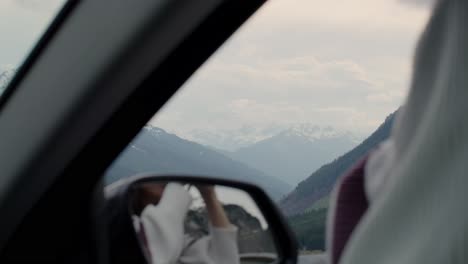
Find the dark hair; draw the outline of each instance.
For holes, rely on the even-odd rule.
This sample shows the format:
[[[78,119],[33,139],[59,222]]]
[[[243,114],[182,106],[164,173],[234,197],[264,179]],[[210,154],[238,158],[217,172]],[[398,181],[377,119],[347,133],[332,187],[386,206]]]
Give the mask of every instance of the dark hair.
[[[142,250],[136,233],[133,226],[132,214],[129,210],[130,208],[128,198],[131,197],[130,193],[132,193],[132,186],[124,185],[117,190],[111,197],[108,197],[106,204],[106,212],[109,236],[108,234],[109,241],[110,263],[147,263],[147,261]]]

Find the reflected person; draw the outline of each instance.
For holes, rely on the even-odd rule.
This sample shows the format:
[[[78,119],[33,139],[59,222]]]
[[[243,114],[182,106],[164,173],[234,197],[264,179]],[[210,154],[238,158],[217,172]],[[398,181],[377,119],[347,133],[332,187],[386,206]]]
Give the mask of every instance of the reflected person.
[[[220,263],[233,264],[239,264],[239,253],[237,243],[237,227],[231,224],[227,217],[222,205],[218,200],[213,186],[196,186],[205,202],[209,220],[210,234],[193,241],[184,232],[184,221],[193,198],[181,184],[177,183],[162,184],[158,183],[144,183],[137,187],[136,197],[134,206],[135,210],[133,217],[134,226],[143,241],[146,254],[153,264],[186,263],[199,263],[216,264]]]

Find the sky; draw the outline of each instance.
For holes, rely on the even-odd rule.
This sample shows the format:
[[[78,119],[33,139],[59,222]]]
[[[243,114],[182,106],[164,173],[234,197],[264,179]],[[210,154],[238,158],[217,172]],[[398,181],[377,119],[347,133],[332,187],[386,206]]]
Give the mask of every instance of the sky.
[[[386,117],[403,103],[409,86],[412,55],[419,35],[428,19],[432,5],[430,0],[270,0],[193,75],[179,91],[150,122],[155,125],[183,136],[193,130],[215,131],[220,130],[235,130],[243,126],[254,126],[258,127],[279,124],[309,123],[322,126],[330,126],[362,135],[370,134]],[[0,53],[0,70],[18,67],[64,2],[63,0],[0,0],[0,34],[2,38]]]
[[[1,38],[0,53],[0,70],[18,68],[22,62],[36,43],[56,14],[64,2],[63,0],[0,0],[0,34]]]
[[[193,130],[215,131],[220,130],[235,130],[243,126],[267,126],[273,124],[309,123],[321,126],[330,126],[362,136],[368,135],[382,123],[385,117],[394,111],[403,103],[409,87],[412,57],[417,40],[429,17],[432,5],[429,0],[331,0],[327,1],[307,0],[273,0],[268,2],[221,48],[191,78],[154,118],[150,123],[183,136]]]

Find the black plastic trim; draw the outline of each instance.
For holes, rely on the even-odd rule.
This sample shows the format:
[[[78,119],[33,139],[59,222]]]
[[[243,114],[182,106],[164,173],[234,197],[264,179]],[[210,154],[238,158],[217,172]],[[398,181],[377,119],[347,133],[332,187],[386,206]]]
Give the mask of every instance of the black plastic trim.
[[[28,214],[13,235],[1,255],[0,259],[10,261],[39,259],[44,261],[65,262],[97,262],[99,251],[96,247],[96,239],[95,229],[90,208],[94,204],[95,188],[106,169],[146,123],[177,90],[210,56],[230,36],[267,0],[226,0],[189,35],[132,93],[101,128],[47,191]],[[288,226],[277,209],[258,187],[243,183],[219,180],[219,181],[236,185],[257,194],[261,208],[269,208],[267,213],[274,226]],[[281,242],[285,263],[295,263],[297,256],[297,246],[289,229],[279,227]],[[17,76],[11,86],[16,86],[31,65],[55,30],[50,30],[21,69],[22,73]],[[71,1],[62,11],[54,23],[56,29],[73,7],[78,1]],[[57,215],[66,216],[66,222],[53,217]],[[47,237],[52,243],[40,243]]]

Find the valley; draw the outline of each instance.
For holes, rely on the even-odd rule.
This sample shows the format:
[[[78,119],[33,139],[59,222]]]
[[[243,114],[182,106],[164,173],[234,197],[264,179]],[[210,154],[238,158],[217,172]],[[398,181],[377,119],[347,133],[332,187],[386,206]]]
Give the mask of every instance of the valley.
[[[105,178],[106,184],[139,173],[152,173],[156,175],[193,175],[224,178],[251,182],[263,187],[266,191],[278,204],[283,213],[287,216],[303,250],[324,250],[325,223],[328,207],[330,193],[338,178],[359,159],[375,147],[389,136],[395,113],[393,113],[367,138],[361,142],[349,132],[337,131],[330,127],[320,127],[307,124],[299,124],[274,133],[270,130],[256,136],[249,129],[246,137],[240,135],[232,140],[244,142],[234,149],[234,143],[228,143],[228,136],[215,135],[213,131],[210,136],[215,139],[211,144],[206,136],[203,145],[180,137],[163,129],[149,125],[145,126],[140,133],[107,171]],[[224,144],[230,144],[230,148],[220,149],[219,139],[224,138]],[[198,137],[204,133],[197,132]]]

